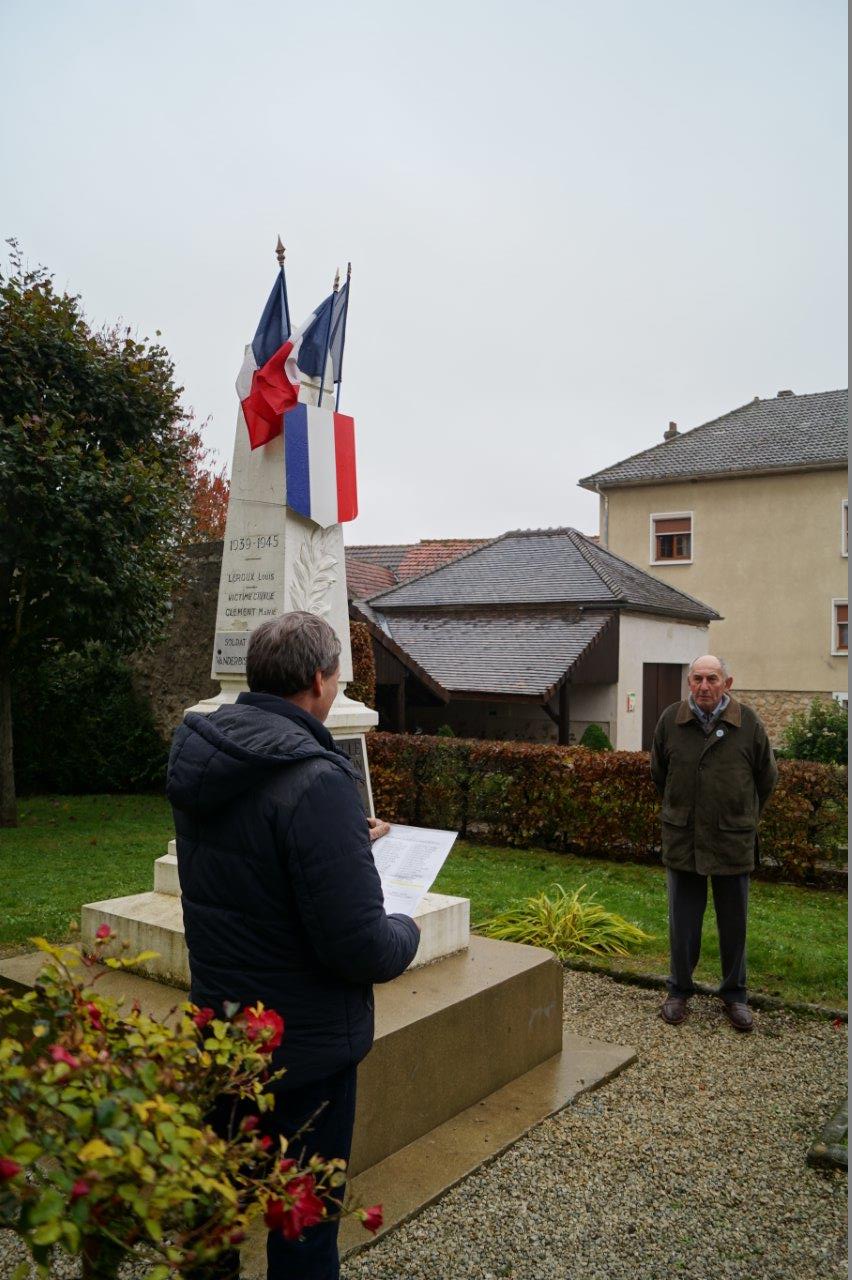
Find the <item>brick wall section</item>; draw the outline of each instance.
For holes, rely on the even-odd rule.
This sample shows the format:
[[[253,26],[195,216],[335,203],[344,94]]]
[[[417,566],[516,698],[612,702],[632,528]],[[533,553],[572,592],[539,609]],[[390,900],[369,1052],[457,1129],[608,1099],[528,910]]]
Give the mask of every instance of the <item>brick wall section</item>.
[[[139,691],[150,703],[156,726],[167,741],[189,706],[218,692],[221,685],[210,677],[223,542],[217,541],[190,546],[186,551],[183,589],[174,597],[170,621],[162,640],[133,659],[134,681]]]
[[[831,694],[823,691],[804,691],[740,690],[735,686],[731,693],[738,700],[751,707],[759,716],[766,727],[773,745],[778,745],[785,729],[793,714],[807,711],[815,698],[827,702],[831,700]]]

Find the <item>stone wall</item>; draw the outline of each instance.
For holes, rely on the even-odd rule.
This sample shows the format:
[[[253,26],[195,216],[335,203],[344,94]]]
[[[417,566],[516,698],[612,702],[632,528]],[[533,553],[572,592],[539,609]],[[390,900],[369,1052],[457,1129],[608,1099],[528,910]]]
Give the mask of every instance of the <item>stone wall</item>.
[[[814,699],[827,702],[831,700],[831,694],[819,691],[794,691],[744,690],[734,687],[732,694],[738,700],[751,707],[760,717],[766,727],[773,745],[778,745],[785,729],[793,714],[807,711]]]
[[[158,731],[168,740],[188,707],[219,691],[219,683],[210,677],[223,542],[217,541],[188,547],[185,558],[184,586],[173,598],[170,621],[162,641],[133,658],[134,682],[138,690],[149,701]]]

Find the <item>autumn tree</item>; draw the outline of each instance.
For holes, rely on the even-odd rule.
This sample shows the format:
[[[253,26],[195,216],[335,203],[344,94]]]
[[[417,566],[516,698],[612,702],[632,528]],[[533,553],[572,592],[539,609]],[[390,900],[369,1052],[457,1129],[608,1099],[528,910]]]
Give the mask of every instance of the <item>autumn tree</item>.
[[[94,332],[85,319],[79,297],[58,292],[45,268],[27,268],[13,242],[8,273],[0,276],[0,826],[16,826],[11,690],[16,669],[97,640],[119,654],[141,647],[159,627],[179,571],[180,551],[190,529],[190,445],[172,363],[164,347],[115,328]]]
[[[186,467],[190,493],[190,512],[188,538],[190,542],[214,541],[224,537],[230,485],[223,465],[216,466],[214,451],[204,445],[202,430],[191,424],[185,429],[188,450]]]

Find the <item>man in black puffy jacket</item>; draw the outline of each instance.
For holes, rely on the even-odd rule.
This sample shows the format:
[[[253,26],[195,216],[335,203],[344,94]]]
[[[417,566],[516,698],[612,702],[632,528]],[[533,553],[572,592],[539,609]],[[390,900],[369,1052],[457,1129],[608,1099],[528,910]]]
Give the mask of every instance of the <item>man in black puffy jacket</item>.
[[[261,1002],[284,1017],[285,1037],[273,1056],[273,1068],[286,1067],[273,1114],[262,1119],[267,1133],[293,1135],[322,1107],[303,1142],[306,1153],[348,1159],[354,1121],[356,1067],[372,1046],[374,1030],[372,983],[395,979],[413,961],[419,942],[419,928],[409,916],[385,914],[381,887],[370,845],[388,826],[364,815],[354,768],[323,726],[338,687],[340,643],[330,626],[316,615],[294,612],[262,624],[250,636],[245,669],[249,691],[209,716],[189,712],[175,734],[168,769],[167,793],[173,807],[192,1001],[220,1012],[227,1001],[244,1006]],[[269,1280],[336,1280],[339,1274],[336,1223],[323,1223],[293,1243],[270,1231],[267,1249]]]

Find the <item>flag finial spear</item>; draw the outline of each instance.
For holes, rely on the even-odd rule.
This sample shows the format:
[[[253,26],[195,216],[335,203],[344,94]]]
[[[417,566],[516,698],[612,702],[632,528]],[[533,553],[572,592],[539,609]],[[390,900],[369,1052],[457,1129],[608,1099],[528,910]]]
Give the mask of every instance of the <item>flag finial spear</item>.
[[[340,270],[338,267],[336,270],[333,286],[333,292],[337,292],[339,290],[340,282]]]
[[[283,268],[286,254],[285,247],[281,239],[280,235],[278,235],[276,248],[275,252],[280,268]]]
[[[351,279],[352,271],[352,266],[351,262],[347,262],[347,283]]]

